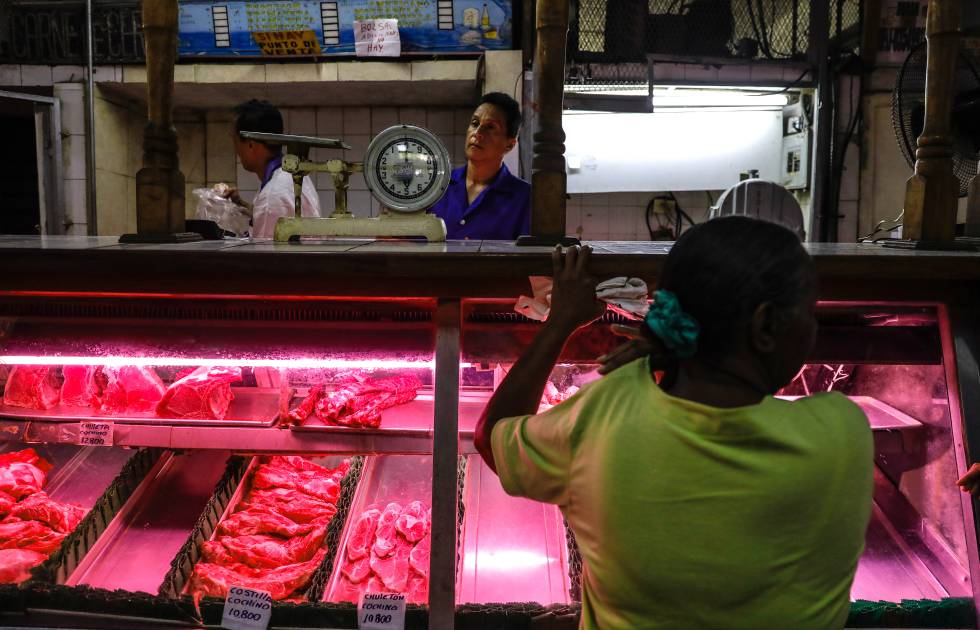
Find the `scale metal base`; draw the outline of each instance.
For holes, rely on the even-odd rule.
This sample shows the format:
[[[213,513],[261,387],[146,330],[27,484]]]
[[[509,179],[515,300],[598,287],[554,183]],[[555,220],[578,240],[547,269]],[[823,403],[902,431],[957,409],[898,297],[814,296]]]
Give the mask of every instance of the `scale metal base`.
[[[447,234],[445,224],[440,217],[422,212],[409,214],[385,214],[376,218],[359,218],[349,214],[326,217],[279,217],[275,227],[274,238],[275,242],[286,242],[304,237],[402,238],[424,238],[431,242],[445,242]]]

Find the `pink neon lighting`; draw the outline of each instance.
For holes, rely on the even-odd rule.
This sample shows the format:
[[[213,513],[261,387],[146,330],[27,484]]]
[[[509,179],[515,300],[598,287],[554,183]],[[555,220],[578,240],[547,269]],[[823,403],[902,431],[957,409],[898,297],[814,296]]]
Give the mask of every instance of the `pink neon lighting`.
[[[187,366],[191,367],[208,366],[270,367],[287,368],[323,368],[334,369],[357,368],[367,370],[416,369],[434,369],[435,360],[364,359],[308,358],[270,359],[206,358],[170,357],[72,356],[21,356],[7,355],[0,357],[0,364],[21,365],[50,365],[54,366],[69,365],[136,366]],[[469,367],[470,363],[460,363],[460,367]]]

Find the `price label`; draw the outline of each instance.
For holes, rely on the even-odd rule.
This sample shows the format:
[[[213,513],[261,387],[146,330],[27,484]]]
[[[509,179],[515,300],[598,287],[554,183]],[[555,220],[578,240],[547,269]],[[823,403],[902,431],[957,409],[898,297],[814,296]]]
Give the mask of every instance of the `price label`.
[[[221,627],[227,630],[264,630],[268,627],[271,616],[272,606],[272,599],[270,594],[264,591],[234,586],[229,589],[223,610]]]
[[[113,432],[114,424],[110,421],[87,421],[80,423],[78,441],[78,445],[85,446],[113,446]]]
[[[405,616],[406,598],[404,594],[386,593],[364,593],[358,607],[358,630],[403,630],[405,625]]]

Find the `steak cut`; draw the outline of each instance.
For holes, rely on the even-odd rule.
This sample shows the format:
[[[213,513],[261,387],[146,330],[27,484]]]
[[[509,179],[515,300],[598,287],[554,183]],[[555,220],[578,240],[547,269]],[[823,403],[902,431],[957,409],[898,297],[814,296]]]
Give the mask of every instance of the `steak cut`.
[[[353,528],[348,536],[346,548],[347,550],[347,557],[351,560],[356,560],[367,557],[374,542],[376,528],[381,514],[379,510],[375,509],[371,509],[364,512],[355,523]]]
[[[329,520],[337,511],[335,505],[329,502],[318,499],[298,490],[290,488],[269,488],[258,490],[253,490],[248,499],[241,504],[242,509],[246,510],[259,509],[266,509],[277,512],[296,523],[303,524],[315,522],[325,519]]]
[[[372,570],[371,563],[371,558],[367,557],[362,558],[344,563],[341,570],[342,574],[352,583],[359,583],[371,575]]]
[[[46,475],[39,467],[33,464],[21,462],[13,462],[7,465],[0,465],[0,491],[17,499],[39,492],[45,483]]]
[[[239,586],[267,591],[276,600],[286,599],[294,593],[305,588],[311,576],[326,554],[326,549],[321,549],[308,561],[265,570],[256,570],[243,565],[225,566],[201,561],[195,565],[194,571],[189,581],[189,591],[198,599],[203,596],[226,597],[230,587]]]
[[[395,528],[395,522],[400,514],[402,509],[401,505],[393,501],[387,505],[379,518],[375,534],[375,539],[372,549],[372,553],[377,556],[383,558],[389,556],[394,552],[397,542],[397,531]]]
[[[0,518],[5,517],[16,503],[16,499],[8,493],[0,491]]]
[[[242,373],[239,367],[228,368],[220,367],[201,367],[175,381],[166,391],[156,408],[157,415],[166,418],[191,419],[224,419],[234,395],[231,391],[231,383],[242,383]]]
[[[219,534],[226,536],[234,536],[264,534],[281,536],[287,538],[309,534],[315,527],[314,522],[298,523],[284,515],[268,507],[258,506],[240,510],[231,515],[220,523],[218,527]]]
[[[372,551],[370,558],[370,569],[377,575],[387,588],[395,592],[404,592],[407,586],[410,575],[410,554],[413,548],[412,544],[399,537],[396,542],[395,550],[392,554],[384,558],[376,556]]]
[[[339,497],[340,487],[340,480],[332,476],[325,476],[315,471],[302,471],[277,465],[275,462],[258,466],[253,476],[252,485],[255,489],[289,488],[297,490],[320,500],[335,504]]]
[[[74,407],[89,407],[97,403],[99,388],[95,380],[95,375],[98,369],[96,366],[66,365],[61,368],[64,379],[61,390],[61,404]]]
[[[413,543],[417,542],[423,538],[428,532],[429,528],[429,524],[427,512],[422,502],[418,501],[413,501],[403,510],[395,522],[396,529],[409,541]]]
[[[167,390],[164,383],[151,367],[141,366],[100,366],[96,371],[94,379],[98,390],[96,397],[96,405],[101,413],[110,414],[141,413],[153,412]]]
[[[80,506],[63,503],[53,500],[42,490],[27,497],[12,508],[4,522],[19,521],[34,521],[44,524],[56,532],[64,534],[72,532],[88,512],[88,510]]]
[[[49,527],[37,521],[31,521],[9,520],[9,518],[0,523],[0,549],[25,549],[45,554],[49,554],[56,550],[67,534],[56,532]]]
[[[406,596],[408,602],[411,603],[423,605],[428,603],[428,580],[422,576],[416,575],[412,575],[409,579]]]
[[[22,582],[30,577],[30,569],[40,564],[48,557],[44,554],[26,549],[0,549],[0,584],[14,584]]]
[[[413,570],[420,575],[428,578],[430,561],[431,537],[427,535],[415,545],[410,555],[410,565]]]
[[[10,370],[4,390],[3,403],[6,405],[37,410],[49,410],[58,404],[60,397],[60,387],[55,368],[50,366],[38,366],[16,365]]]

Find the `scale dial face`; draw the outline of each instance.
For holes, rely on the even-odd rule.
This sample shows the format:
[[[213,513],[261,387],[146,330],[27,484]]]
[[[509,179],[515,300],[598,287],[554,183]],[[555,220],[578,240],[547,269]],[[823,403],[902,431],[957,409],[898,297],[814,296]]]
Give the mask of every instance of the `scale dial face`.
[[[369,144],[364,161],[365,178],[369,189],[374,197],[391,210],[407,213],[425,210],[440,199],[448,186],[451,172],[448,151],[435,135],[422,128],[406,125],[398,125],[381,132]]]

